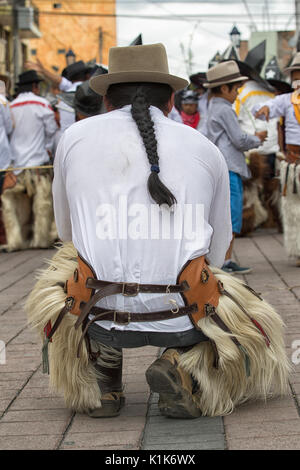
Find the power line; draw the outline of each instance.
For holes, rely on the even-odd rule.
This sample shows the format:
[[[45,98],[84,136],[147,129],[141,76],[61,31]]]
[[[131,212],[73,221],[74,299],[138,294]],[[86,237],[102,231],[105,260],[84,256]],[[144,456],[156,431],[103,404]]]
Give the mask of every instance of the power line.
[[[255,23],[252,15],[249,8],[248,3],[247,5],[247,0],[243,0],[243,3],[246,9],[248,15],[251,21],[251,23],[253,26],[255,31],[257,31],[257,27]]]
[[[198,14],[176,15],[176,14],[160,16],[154,15],[123,14],[113,13],[98,13],[78,12],[68,11],[70,12],[44,11],[39,10],[39,14],[43,15],[64,16],[70,16],[105,17],[117,17],[132,18],[157,19],[155,20],[163,19],[161,20],[170,19],[180,20],[193,19],[209,19],[224,20],[232,22],[235,17],[242,19],[246,19],[248,15],[238,14],[232,14],[228,15],[220,14]],[[284,12],[280,13],[278,12],[271,15],[280,17],[285,16],[290,16],[290,12]],[[260,17],[257,21],[263,21]]]

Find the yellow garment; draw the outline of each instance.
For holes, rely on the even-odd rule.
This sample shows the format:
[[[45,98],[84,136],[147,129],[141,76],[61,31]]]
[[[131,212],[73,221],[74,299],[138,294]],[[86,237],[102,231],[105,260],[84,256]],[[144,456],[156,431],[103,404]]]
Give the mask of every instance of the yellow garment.
[[[274,93],[266,91],[258,90],[253,90],[247,93],[245,96],[241,97],[243,90],[244,92],[245,85],[239,89],[239,94],[235,102],[235,110],[237,115],[239,116],[241,104],[244,104],[249,97],[254,96],[267,96],[270,98],[274,98]]]
[[[299,124],[300,124],[300,89],[298,89],[293,92],[291,97],[291,101],[294,107],[295,116]]]

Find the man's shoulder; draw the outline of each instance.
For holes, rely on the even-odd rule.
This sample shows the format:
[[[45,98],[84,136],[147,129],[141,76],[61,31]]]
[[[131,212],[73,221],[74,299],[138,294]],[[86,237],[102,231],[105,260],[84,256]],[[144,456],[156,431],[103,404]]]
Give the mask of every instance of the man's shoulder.
[[[12,108],[16,106],[15,105],[23,103],[25,104],[25,103],[29,105],[39,104],[46,108],[51,108],[50,102],[45,98],[40,96],[33,93],[27,92],[29,93],[21,93],[12,101],[10,105]]]

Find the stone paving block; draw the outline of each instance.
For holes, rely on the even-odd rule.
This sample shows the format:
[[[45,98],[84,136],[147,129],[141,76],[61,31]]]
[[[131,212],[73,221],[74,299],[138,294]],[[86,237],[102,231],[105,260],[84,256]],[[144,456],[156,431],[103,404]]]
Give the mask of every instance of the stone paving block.
[[[1,389],[0,387],[0,394],[1,400],[7,399],[11,401],[17,395],[19,391],[19,389]]]
[[[213,441],[205,442],[198,441],[194,442],[186,442],[185,444],[181,443],[175,444],[161,444],[155,445],[151,444],[146,446],[143,450],[172,450],[176,451],[183,450],[225,450],[225,445],[224,438],[220,438],[222,439],[217,439]]]
[[[140,448],[139,447],[134,445],[135,444],[128,444],[126,445],[106,446],[99,446],[93,447],[89,446],[85,447],[81,447],[80,450],[84,451],[89,450],[97,451],[98,450],[104,450],[108,453],[107,457],[110,457],[110,452],[113,451],[119,451],[126,450],[124,451],[135,450],[140,450]],[[61,447],[58,449],[61,449],[65,451],[70,450],[74,450],[72,442],[68,443],[70,444],[66,443]]]
[[[4,372],[21,372],[32,371],[36,370],[39,365],[40,365],[41,359],[36,357],[30,358],[24,358],[21,362],[19,358],[12,358],[9,356],[7,356],[5,365],[0,365],[0,373]]]
[[[128,374],[127,371],[126,367],[125,367],[123,375],[123,382],[127,384],[128,383],[134,383],[132,384],[139,383],[143,383],[143,385],[146,381],[145,377],[145,373],[144,371],[141,373],[135,373],[137,374],[132,373],[132,372]]]
[[[48,450],[55,449],[58,444],[60,440],[60,435],[48,435],[46,436],[16,436],[0,437],[0,450]]]
[[[46,421],[44,422],[57,421],[66,421],[71,419],[72,413],[69,409],[54,409],[36,410],[14,411],[10,409],[2,418],[1,422],[33,422]]]
[[[84,414],[77,414],[74,418],[71,426],[69,432],[75,433],[78,432],[86,433],[103,432],[130,431],[138,431],[142,432],[146,420],[145,416],[140,416],[130,417],[130,419],[126,416],[119,415],[119,416],[110,418],[102,419],[94,419]]]
[[[149,392],[144,392],[140,393],[126,393],[126,400],[127,404],[148,403],[147,402],[149,398]]]
[[[78,449],[83,448],[89,448],[109,446],[115,444],[116,446],[133,445],[137,447],[139,446],[140,438],[140,431],[118,431],[116,432],[103,432],[90,434],[89,432],[85,433],[78,433],[68,432],[61,446],[63,450],[67,445],[69,449],[70,448]]]
[[[35,436],[44,435],[56,435],[61,434],[64,432],[67,423],[64,421],[52,421],[48,422],[37,421],[35,422],[0,422],[0,440],[2,436],[26,436],[37,435]]]
[[[124,390],[125,395],[132,393],[144,393],[144,394],[148,393],[148,395],[150,390],[149,385],[144,381],[142,382],[136,382],[138,383],[133,382],[129,382],[125,383]]]
[[[274,437],[251,438],[243,439],[227,439],[227,445],[228,450],[300,450],[300,445],[299,434],[294,435],[289,435]]]
[[[164,416],[160,415],[161,416],[149,417],[147,420],[147,425],[150,426],[152,431],[155,430],[155,434],[160,435],[160,434],[171,433],[175,435],[178,434],[182,434],[186,436],[195,432],[198,433],[198,430],[201,434],[202,432],[210,434],[223,431],[223,425],[221,417],[208,418],[210,417],[202,417],[193,419],[191,427],[191,420],[187,419],[170,419]]]
[[[13,389],[17,390],[21,389],[24,385],[24,382],[20,380],[6,381],[1,381],[0,379],[0,398],[1,396],[1,392],[7,390]]]
[[[26,386],[21,392],[19,396],[21,399],[26,398],[62,398],[62,396],[52,390],[48,387],[30,387]]]
[[[261,423],[277,421],[283,421],[297,419],[299,416],[296,408],[293,403],[290,404],[293,406],[282,408],[258,407],[255,409],[251,408],[251,409],[244,408],[243,410],[239,409],[231,414],[224,417],[225,430],[227,425],[237,423]]]
[[[15,410],[28,410],[59,409],[65,409],[65,404],[62,398],[28,398],[20,399],[22,398],[17,398],[10,409]]]
[[[22,380],[24,383],[30,377],[31,373],[32,372],[2,372],[1,370],[0,377],[0,383],[3,381],[11,381]]]
[[[158,436],[154,434],[145,435],[145,444],[143,448],[146,449],[152,445],[161,445],[165,446],[165,449],[168,449],[170,444],[185,445],[189,446],[193,443],[201,444],[206,449],[205,444],[218,441],[220,444],[222,441],[224,446],[224,436],[219,434],[219,440],[217,435],[213,433],[211,434],[205,434],[205,432],[201,434],[186,436],[172,435],[170,431],[169,433],[163,436]]]
[[[0,417],[1,415],[7,408],[11,401],[12,400],[8,398],[6,399],[0,399]]]
[[[231,425],[226,427],[226,435],[227,439],[238,438],[242,436],[245,438],[272,437],[277,437],[279,436],[300,434],[300,418],[286,421],[273,421],[261,423],[259,422],[253,423],[249,423],[245,424],[240,422],[238,423],[231,423]]]
[[[125,402],[125,406],[121,411],[121,416],[125,416],[129,418],[137,416],[145,416],[147,412],[147,405],[146,403],[140,404],[133,404],[127,405]]]

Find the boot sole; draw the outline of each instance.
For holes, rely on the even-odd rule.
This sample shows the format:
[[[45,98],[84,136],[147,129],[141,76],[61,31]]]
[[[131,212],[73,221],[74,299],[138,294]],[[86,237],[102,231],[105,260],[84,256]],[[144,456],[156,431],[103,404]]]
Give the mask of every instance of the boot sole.
[[[179,374],[175,367],[168,361],[161,359],[159,359],[150,366],[146,372],[146,379],[151,390],[151,391],[159,394],[159,399],[158,406],[162,415],[173,418],[193,419],[202,416],[201,412],[194,402],[191,396],[181,385],[181,379]]]
[[[122,408],[124,407],[125,403],[125,397],[120,397],[120,400],[113,402],[110,400],[104,401],[103,399],[102,403],[102,407],[91,410],[88,411],[88,415],[93,418],[105,418],[114,417],[119,415]]]

